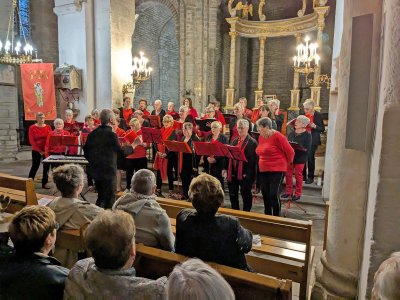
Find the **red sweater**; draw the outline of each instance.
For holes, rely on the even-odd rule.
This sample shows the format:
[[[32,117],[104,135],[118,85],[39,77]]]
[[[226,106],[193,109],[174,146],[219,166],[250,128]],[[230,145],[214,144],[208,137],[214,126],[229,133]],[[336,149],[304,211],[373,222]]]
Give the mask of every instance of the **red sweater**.
[[[50,126],[46,125],[42,127],[40,127],[35,124],[29,127],[29,141],[32,146],[32,150],[35,151],[42,153],[45,151],[45,146],[47,137],[52,130]]]
[[[259,172],[286,172],[288,163],[292,163],[294,158],[294,150],[290,145],[286,137],[279,132],[275,132],[273,135],[266,139],[260,135],[256,152],[259,157]]]
[[[131,159],[141,158],[145,158],[147,153],[146,152],[146,148],[140,145],[141,146],[136,146],[134,153],[126,157],[126,158]],[[140,130],[136,132],[137,136],[142,136],[142,131]],[[131,129],[126,131],[126,134],[128,134],[133,131]]]

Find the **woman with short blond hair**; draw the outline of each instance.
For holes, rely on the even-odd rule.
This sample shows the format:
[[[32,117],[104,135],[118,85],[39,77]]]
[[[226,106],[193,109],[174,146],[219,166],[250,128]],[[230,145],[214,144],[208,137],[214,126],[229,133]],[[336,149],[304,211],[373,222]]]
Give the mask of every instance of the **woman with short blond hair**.
[[[249,270],[246,260],[245,254],[251,250],[252,244],[252,233],[240,225],[238,219],[226,215],[216,214],[224,199],[224,191],[219,181],[213,176],[204,173],[193,179],[189,189],[189,199],[192,203],[195,209],[183,209],[178,215],[176,219],[176,236],[175,249],[176,253],[191,257],[197,257],[203,260],[214,262],[240,269]]]

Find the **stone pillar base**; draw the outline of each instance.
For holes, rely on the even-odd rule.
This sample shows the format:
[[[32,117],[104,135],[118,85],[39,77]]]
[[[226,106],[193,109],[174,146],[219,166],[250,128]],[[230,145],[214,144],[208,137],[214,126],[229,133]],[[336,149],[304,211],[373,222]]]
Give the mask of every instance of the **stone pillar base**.
[[[343,270],[338,269],[334,266],[331,266],[327,260],[326,255],[326,251],[324,251],[318,264],[315,271],[316,277],[316,282],[312,289],[311,298],[312,300],[321,299],[356,299],[357,293],[357,279],[351,274]]]
[[[226,104],[224,108],[227,110],[231,110],[233,109],[234,101],[234,97],[235,89],[233,88],[227,88],[226,91]]]
[[[257,104],[257,99],[262,98],[263,94],[263,91],[261,90],[256,90],[255,93],[255,104]]]

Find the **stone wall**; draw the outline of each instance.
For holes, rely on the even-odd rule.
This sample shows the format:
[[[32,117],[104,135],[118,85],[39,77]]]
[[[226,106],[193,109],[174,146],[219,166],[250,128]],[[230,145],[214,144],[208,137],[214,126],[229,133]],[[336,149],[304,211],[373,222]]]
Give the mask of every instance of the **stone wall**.
[[[16,130],[18,126],[18,105],[17,88],[14,86],[6,86],[0,85],[0,103],[2,104],[0,107],[0,117],[1,121],[0,126],[0,160],[7,160],[14,159],[16,154],[18,151],[17,132]]]

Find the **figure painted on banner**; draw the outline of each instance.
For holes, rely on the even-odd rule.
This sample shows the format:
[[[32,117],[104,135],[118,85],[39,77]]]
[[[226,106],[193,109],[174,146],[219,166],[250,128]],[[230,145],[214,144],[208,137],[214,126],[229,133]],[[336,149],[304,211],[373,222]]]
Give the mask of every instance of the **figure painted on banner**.
[[[129,192],[131,188],[131,183],[134,173],[142,169],[147,169],[147,152],[146,147],[147,147],[146,143],[142,143],[142,144],[135,147],[134,153],[126,157],[125,164],[126,162],[126,191]],[[134,131],[141,140],[142,138],[141,124],[137,118],[132,118],[129,123],[130,129],[126,130],[125,136],[129,134]]]
[[[250,132],[253,128],[252,127],[251,121],[245,116],[244,111],[243,105],[240,103],[236,103],[234,106],[233,113],[236,117],[237,118],[232,118],[229,125],[230,135],[230,142],[231,142],[238,137],[237,124],[237,120],[242,119],[246,120],[249,124],[249,128]]]
[[[167,114],[172,116],[174,120],[175,120],[179,119],[179,115],[175,110],[175,106],[174,102],[168,102],[168,107]]]
[[[184,105],[188,107],[189,109],[189,116],[190,114],[193,118],[197,118],[198,116],[197,110],[193,107],[193,103],[191,98],[185,98],[184,103]]]
[[[281,199],[287,199],[291,198],[294,202],[300,199],[302,194],[303,178],[303,169],[308,157],[308,153],[311,147],[311,134],[306,129],[310,122],[310,120],[305,115],[301,115],[296,118],[294,128],[295,126],[295,130],[289,133],[288,137],[288,141],[295,143],[301,148],[295,149],[295,154],[294,158],[293,165],[289,164],[288,169],[286,173],[286,189],[285,193],[281,195]],[[295,192],[293,195],[293,174],[296,180],[296,185]]]
[[[312,138],[312,142],[310,150],[308,154],[307,168],[304,166],[303,176],[303,180],[305,180],[307,184],[311,184],[314,182],[315,162],[315,154],[318,147],[321,143],[320,135],[325,131],[325,126],[324,126],[322,114],[318,112],[314,109],[315,104],[313,100],[309,99],[303,103],[303,105],[306,118],[307,116],[310,120],[310,124],[307,126],[307,130],[311,133]]]
[[[172,198],[173,194],[174,170],[177,170],[178,164],[177,155],[175,152],[169,151],[164,144],[157,144],[157,151],[154,162],[154,170],[157,170],[157,178],[156,182],[157,184],[156,195],[163,197],[161,190],[162,182],[166,179],[168,179],[168,185],[169,193],[168,198]],[[161,129],[162,141],[170,140],[175,141],[177,140],[177,136],[174,129],[174,121],[171,115],[165,115],[163,119],[163,126]]]
[[[242,106],[244,110],[243,115],[244,113],[244,117],[250,120],[252,116],[252,110],[247,107],[247,105],[248,103],[246,98],[245,97],[241,97],[240,99],[239,97],[239,102]]]
[[[191,149],[193,153],[182,153],[182,166],[181,175],[183,194],[184,199],[189,199],[188,193],[190,184],[192,179],[197,176],[198,172],[198,168],[200,157],[196,155],[195,150],[193,145],[193,141],[200,141],[196,134],[193,131],[193,124],[189,122],[183,124],[183,136],[181,141],[187,143]]]
[[[222,175],[222,172],[225,167],[226,163],[226,157],[207,156],[203,156],[204,166],[204,172],[208,173],[217,178],[220,182],[223,187],[224,179]],[[221,132],[222,128],[222,124],[218,121],[211,122],[211,134],[206,137],[206,142],[228,144],[230,139]]]
[[[38,82],[34,84],[34,91],[35,97],[37,101],[37,106],[39,107],[43,107],[44,102],[43,104],[44,91],[42,87],[40,82]]]
[[[256,149],[258,145],[257,141],[249,135],[249,123],[244,119],[239,119],[237,122],[238,137],[232,141],[231,145],[240,147],[244,153],[247,162],[242,162],[230,159],[227,168],[223,175],[227,178],[231,205],[232,209],[240,210],[239,199],[239,187],[243,202],[243,211],[250,211],[252,207],[252,186],[256,179],[258,157],[257,159]]]
[[[28,177],[34,179],[38,169],[39,169],[41,160],[45,158],[45,147],[47,138],[52,130],[50,126],[45,123],[45,114],[39,111],[36,115],[36,123],[29,127],[29,141],[32,147],[32,165]],[[48,178],[49,164],[43,164],[42,188],[49,189],[50,187],[48,184]]]
[[[55,119],[53,125],[54,123],[55,130],[51,131],[47,137],[45,147],[45,157],[47,157],[50,155],[56,154],[60,155],[61,154],[65,154],[66,150],[67,150],[67,146],[63,145],[58,145],[56,146],[50,145],[50,137],[53,136],[70,136],[70,132],[65,130],[64,129],[64,122],[62,119],[58,118],[56,119]]]
[[[279,194],[280,186],[288,168],[288,165],[293,163],[294,151],[285,136],[272,128],[272,122],[270,118],[266,117],[258,120],[257,123],[258,130],[260,134],[256,151],[260,161],[258,163],[260,186],[263,197],[265,214],[269,215],[280,216],[281,206]]]
[[[277,128],[276,130],[280,132],[282,131],[282,127],[284,120],[284,115],[280,110],[280,100],[276,99],[271,99],[273,100],[269,100],[267,104],[269,108],[270,112],[268,116],[270,119],[276,122]]]
[[[164,109],[162,107],[162,101],[158,99],[154,101],[154,109],[151,113],[151,115],[156,115],[160,116],[160,120],[162,121],[164,116],[166,115],[166,113]]]
[[[145,99],[140,99],[139,102],[138,110],[142,111],[144,116],[147,116],[151,114],[149,113],[151,112],[147,111],[147,100]]]
[[[131,98],[129,97],[124,97],[123,100],[123,106],[119,108],[119,118],[124,120],[125,124],[129,124],[129,122],[132,116],[134,111],[133,107],[133,103],[131,103]]]

